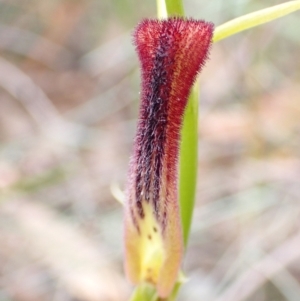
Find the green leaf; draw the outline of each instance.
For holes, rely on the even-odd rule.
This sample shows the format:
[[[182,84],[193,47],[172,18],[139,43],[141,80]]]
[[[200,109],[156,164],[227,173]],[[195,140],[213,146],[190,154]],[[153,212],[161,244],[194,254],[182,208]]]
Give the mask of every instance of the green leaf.
[[[216,28],[214,34],[213,41],[216,42],[230,36],[240,32],[262,24],[266,23],[284,16],[293,12],[300,9],[300,1],[290,1],[285,3],[254,12],[235,19],[225,23],[221,25]]]

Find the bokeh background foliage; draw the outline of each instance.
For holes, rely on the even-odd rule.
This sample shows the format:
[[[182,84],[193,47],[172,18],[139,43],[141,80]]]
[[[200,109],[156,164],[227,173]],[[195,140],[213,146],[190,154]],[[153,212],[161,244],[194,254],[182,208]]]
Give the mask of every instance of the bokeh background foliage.
[[[139,102],[139,70],[130,34],[136,23],[143,17],[156,17],[155,1],[103,0],[50,0],[4,1],[0,2],[0,249],[0,301],[69,300],[92,301],[127,300],[131,289],[124,277],[122,265],[122,208],[114,199],[111,192],[116,183],[124,188]],[[209,61],[201,77],[201,101],[200,105],[198,181],[195,213],[184,269],[189,279],[180,292],[179,300],[234,301],[242,300],[255,301],[300,301],[300,235],[299,231],[300,203],[300,162],[299,158],[300,108],[299,12],[284,18],[229,38],[214,45]],[[185,5],[186,15],[211,21],[218,25],[243,14],[283,2],[279,1],[208,1],[186,0]]]

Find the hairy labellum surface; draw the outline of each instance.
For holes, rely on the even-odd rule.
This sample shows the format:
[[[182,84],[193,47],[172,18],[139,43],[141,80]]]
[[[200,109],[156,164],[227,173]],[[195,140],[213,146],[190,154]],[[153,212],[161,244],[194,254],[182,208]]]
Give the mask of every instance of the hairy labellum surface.
[[[178,159],[180,140],[180,131],[184,112],[189,94],[198,72],[204,64],[210,48],[213,32],[213,24],[190,19],[172,18],[163,21],[153,20],[144,20],[137,27],[134,33],[134,41],[141,65],[142,80],[141,103],[137,132],[134,147],[134,152],[130,166],[125,215],[125,238],[126,270],[129,278],[135,283],[148,282],[153,284],[162,298],[169,295],[177,279],[183,252],[183,243],[178,198]]]

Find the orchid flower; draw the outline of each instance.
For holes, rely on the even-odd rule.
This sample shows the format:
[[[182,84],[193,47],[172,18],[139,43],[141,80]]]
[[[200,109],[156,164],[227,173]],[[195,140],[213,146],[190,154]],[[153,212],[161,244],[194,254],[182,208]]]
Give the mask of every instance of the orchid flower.
[[[171,18],[163,21],[153,20],[144,20],[137,27],[134,33],[134,41],[141,65],[142,81],[141,104],[137,131],[129,175],[125,222],[126,270],[129,278],[135,283],[147,282],[153,284],[162,298],[169,295],[177,279],[183,252],[183,242],[178,197],[178,159],[180,140],[180,132],[184,112],[190,91],[198,73],[206,61],[211,44],[213,33],[213,24],[208,22],[177,18]]]

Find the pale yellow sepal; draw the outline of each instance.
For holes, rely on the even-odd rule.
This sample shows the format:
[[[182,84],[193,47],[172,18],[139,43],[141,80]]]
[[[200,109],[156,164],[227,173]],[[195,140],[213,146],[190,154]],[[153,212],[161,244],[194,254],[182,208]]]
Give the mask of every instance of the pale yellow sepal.
[[[143,207],[144,208],[145,218],[141,220],[139,224],[141,233],[140,242],[138,247],[140,248],[140,254],[144,254],[141,260],[141,265],[140,282],[145,280],[151,283],[157,284],[161,268],[165,259],[165,250],[162,235],[160,230],[159,232],[160,226],[154,216],[153,212],[153,208],[149,204],[145,203]]]
[[[169,206],[167,225],[163,231],[162,224],[158,222],[151,204],[143,201],[143,218],[137,219],[138,228],[133,222],[129,215],[126,214],[125,223],[125,264],[127,275],[132,282],[138,285],[142,285],[146,283],[150,284],[155,288],[158,295],[163,298],[169,296],[178,278],[178,273],[181,261],[183,251],[182,240],[182,236],[177,209]]]

